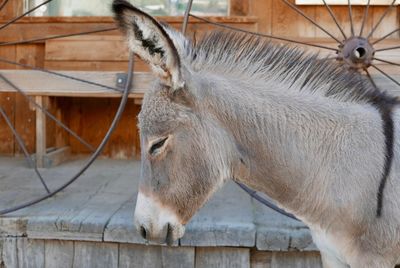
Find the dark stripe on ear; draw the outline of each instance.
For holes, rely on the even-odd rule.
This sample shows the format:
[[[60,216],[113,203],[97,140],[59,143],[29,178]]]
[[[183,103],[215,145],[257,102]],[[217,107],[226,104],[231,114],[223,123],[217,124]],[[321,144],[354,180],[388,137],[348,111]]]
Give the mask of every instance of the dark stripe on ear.
[[[398,103],[396,99],[388,97],[383,93],[379,101],[374,101],[374,105],[379,109],[383,123],[383,129],[385,140],[385,158],[384,169],[381,178],[377,194],[377,209],[376,214],[378,218],[382,215],[383,203],[384,191],[388,177],[389,176],[393,160],[394,152],[394,124],[392,116],[392,111],[394,107]]]
[[[181,66],[180,60],[177,50],[169,36],[165,30],[158,21],[146,13],[135,7],[125,0],[114,0],[112,5],[112,9],[114,13],[114,18],[117,22],[120,28],[125,32],[127,31],[126,21],[124,18],[124,12],[131,10],[135,15],[140,15],[152,21],[154,26],[156,26],[167,42],[169,47],[173,51],[172,56],[179,67]],[[140,39],[145,47],[149,48],[150,53],[160,53],[154,44],[154,40],[144,39]],[[140,34],[137,31],[137,27],[134,26],[135,34]],[[162,51],[162,55],[164,55],[164,51]],[[140,32],[141,36],[143,34]]]
[[[133,24],[133,29],[135,37],[142,42],[142,46],[148,49],[149,52],[151,56],[154,56],[155,53],[160,54],[161,57],[163,57],[165,53],[165,51],[156,45],[158,40],[155,39],[158,39],[154,36],[153,35],[153,39],[144,39],[143,37],[143,33],[136,24]]]

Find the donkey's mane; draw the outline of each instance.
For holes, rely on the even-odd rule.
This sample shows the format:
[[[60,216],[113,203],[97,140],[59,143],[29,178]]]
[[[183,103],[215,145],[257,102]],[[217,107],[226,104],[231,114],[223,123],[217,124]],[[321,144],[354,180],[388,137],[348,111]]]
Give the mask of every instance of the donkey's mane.
[[[241,78],[245,76],[250,79],[267,80],[275,79],[284,83],[288,83],[291,88],[299,90],[307,89],[317,93],[343,101],[366,102],[378,103],[383,100],[387,101],[393,99],[375,88],[367,78],[361,75],[356,71],[342,67],[339,62],[334,62],[327,58],[320,58],[318,54],[308,52],[300,48],[274,43],[264,38],[237,32],[221,31],[216,31],[205,35],[199,43],[186,43],[185,49],[194,70],[205,70]]]

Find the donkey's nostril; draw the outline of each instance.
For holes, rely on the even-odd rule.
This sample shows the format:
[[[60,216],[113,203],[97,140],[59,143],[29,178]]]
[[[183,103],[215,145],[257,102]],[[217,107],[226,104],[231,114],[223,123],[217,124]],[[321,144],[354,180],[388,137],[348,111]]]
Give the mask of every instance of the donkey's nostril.
[[[146,240],[148,240],[148,232],[144,226],[142,226],[144,225],[140,226],[140,235]]]

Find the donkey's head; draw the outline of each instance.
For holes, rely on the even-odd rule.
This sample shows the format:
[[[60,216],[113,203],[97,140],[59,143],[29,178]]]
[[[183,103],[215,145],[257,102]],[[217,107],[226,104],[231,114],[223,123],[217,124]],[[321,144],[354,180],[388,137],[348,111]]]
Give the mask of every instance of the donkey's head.
[[[116,19],[127,38],[130,49],[151,66],[154,74],[158,78],[152,90],[146,93],[139,118],[142,165],[141,180],[135,213],[135,223],[144,239],[170,243],[184,235],[184,226],[196,212],[225,180],[232,176],[233,157],[236,151],[232,137],[221,128],[214,117],[203,110],[204,104],[200,107],[199,92],[209,83],[197,73],[192,70],[189,63],[184,57],[187,40],[177,32],[159,23],[155,19],[135,8],[125,1],[114,1],[113,8]]]

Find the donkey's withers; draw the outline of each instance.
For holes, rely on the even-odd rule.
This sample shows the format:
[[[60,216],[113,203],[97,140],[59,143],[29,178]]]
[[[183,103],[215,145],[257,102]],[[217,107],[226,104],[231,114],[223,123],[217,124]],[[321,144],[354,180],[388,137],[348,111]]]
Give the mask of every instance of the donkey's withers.
[[[390,146],[385,120],[392,119],[394,134],[398,133],[399,114],[393,105],[394,100],[376,91],[360,77],[300,51],[243,35],[224,33],[211,34],[195,46],[174,30],[160,24],[125,1],[114,1],[113,7],[118,23],[127,36],[129,47],[150,65],[158,78],[151,91],[146,93],[139,118],[142,154],[142,175],[135,213],[135,223],[145,239],[170,243],[184,235],[184,226],[226,179],[234,179],[267,194],[281,206],[303,220],[310,228],[315,242],[321,251],[324,265],[330,267],[393,267],[399,255],[400,227],[399,220],[400,210],[396,195],[400,189],[395,177],[399,169],[397,153],[400,149],[397,141]],[[382,187],[382,175],[387,168],[391,174],[384,177],[388,187]],[[394,155],[388,156],[388,147],[393,149]],[[384,206],[378,205],[380,197]],[[377,216],[377,207],[382,208]]]

